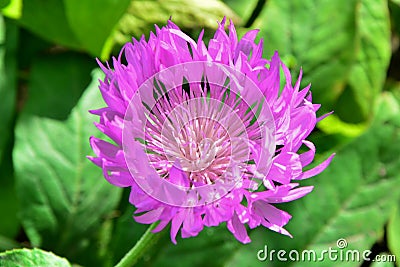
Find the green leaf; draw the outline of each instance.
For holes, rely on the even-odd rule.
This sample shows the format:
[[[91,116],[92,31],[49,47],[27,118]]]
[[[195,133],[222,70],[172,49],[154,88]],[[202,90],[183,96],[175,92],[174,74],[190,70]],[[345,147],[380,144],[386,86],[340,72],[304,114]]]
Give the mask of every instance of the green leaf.
[[[4,0],[2,1],[6,3],[8,2],[7,6],[2,7],[2,13],[6,16],[13,19],[18,19],[21,17],[22,9],[22,0]]]
[[[67,19],[72,30],[79,41],[87,51],[88,51],[93,55],[98,56],[102,55],[103,59],[107,58],[111,50],[110,43],[103,52],[103,48],[106,42],[119,20],[126,10],[131,0],[114,1],[116,0],[64,0],[66,15]]]
[[[263,12],[255,23],[261,30],[260,34],[265,40],[265,54],[270,57],[277,49],[281,56],[295,59],[290,67],[296,70],[303,66],[305,83],[312,82],[314,92],[313,96],[324,103],[332,102],[342,92],[346,79],[347,74],[355,57],[354,52],[356,45],[354,41],[356,37],[355,25],[356,21],[355,17],[357,0],[321,1],[315,0],[297,1],[286,1],[272,0],[267,2]],[[324,86],[325,95],[321,95],[318,88]]]
[[[129,4],[129,0],[118,1],[110,0],[103,0],[99,1],[89,0],[80,1],[76,0],[54,0],[50,1],[44,0],[31,0],[23,2],[22,9],[22,15],[18,21],[23,26],[48,41],[78,50],[85,50],[95,56],[100,56],[104,59],[108,56],[112,46],[112,40],[109,38],[119,20]]]
[[[91,71],[95,66],[95,61],[91,58],[84,55],[73,53],[64,53],[55,55],[48,55],[35,58],[32,64],[28,84],[28,96],[23,111],[27,113],[57,119],[66,119],[68,115],[80,97],[84,89],[90,82],[90,75]]]
[[[10,4],[10,0],[0,0],[0,9],[4,8],[5,7]]]
[[[81,48],[79,40],[70,27],[65,11],[63,0],[53,0],[49,1],[45,0],[30,0],[26,1],[23,1],[22,10],[22,15],[18,22],[25,27],[36,34],[49,41],[66,46],[77,49]]]
[[[349,77],[348,84],[348,89],[353,92],[356,107],[360,109],[362,118],[356,120],[353,113],[347,110],[352,105],[346,104],[346,97],[340,97],[335,106],[335,110],[340,114],[343,119],[350,122],[355,122],[362,121],[364,118],[371,117],[371,113],[374,102],[382,89],[385,80],[391,54],[390,34],[390,25],[388,5],[387,0],[371,0],[367,1],[361,1],[357,13],[357,40],[359,44],[356,51],[356,60],[353,64]]]
[[[2,161],[0,165],[0,208],[2,215],[1,214],[0,231],[0,251],[6,249],[10,249],[15,247],[10,247],[6,244],[10,242],[5,242],[5,243],[1,241],[1,236],[10,238],[14,238],[18,233],[20,229],[20,224],[19,219],[16,214],[19,208],[18,201],[16,194],[14,176],[12,165],[11,153],[12,148],[10,143],[6,150],[5,156]],[[1,245],[6,245],[5,247]]]
[[[400,201],[393,213],[388,225],[387,230],[387,234],[388,246],[391,253],[395,255],[397,259],[400,259]]]
[[[33,246],[42,246],[79,263],[84,263],[90,265],[98,264],[101,259],[97,258],[98,234],[102,225],[119,202],[121,190],[106,182],[99,168],[85,158],[91,151],[88,140],[91,135],[100,136],[93,124],[94,117],[87,110],[98,108],[104,105],[97,87],[101,75],[99,70],[93,73],[93,80],[85,92],[67,120],[63,122],[27,114],[20,117],[17,123],[15,144],[13,155],[16,177],[16,187],[21,206],[20,216],[25,230]]]
[[[16,106],[16,77],[17,73],[16,62],[16,53],[18,36],[17,31],[17,27],[7,19],[4,19],[0,14],[0,100],[1,98],[0,111],[1,116],[0,119],[0,209],[2,213],[0,227],[0,235],[10,238],[14,238],[19,229],[20,224],[16,215],[16,211],[18,208],[18,202],[15,193],[11,155],[13,139],[13,131]],[[2,245],[7,245],[3,243]]]
[[[400,0],[389,0],[392,2],[398,5],[400,5]]]
[[[204,27],[215,30],[217,26],[217,22],[222,20],[224,16],[231,19],[237,24],[241,21],[236,14],[228,7],[220,1],[214,0],[192,1],[193,0],[174,0],[160,1],[138,0],[131,2],[127,12],[120,20],[117,31],[114,38],[116,42],[121,45],[131,40],[132,36],[139,38],[144,34],[148,36],[150,31],[154,31],[154,24],[161,26],[166,25],[168,19],[172,18],[172,21],[192,36],[195,37],[199,34],[199,29]]]
[[[65,259],[55,255],[53,253],[44,251],[36,248],[31,250],[29,249],[18,249],[4,252],[0,254],[0,266],[9,267],[32,267],[37,266],[37,267],[41,266],[64,267],[71,267],[70,263]]]
[[[226,4],[242,18],[242,20],[246,22],[248,21],[257,5],[258,0],[243,1],[229,0],[224,0],[222,1]]]
[[[398,37],[400,33],[400,1],[398,0],[393,0],[389,1],[389,7],[391,23],[392,31],[392,35],[394,38],[398,38]],[[391,72],[388,73],[388,77],[394,76],[398,76],[398,65],[397,60],[392,60]],[[398,45],[397,41],[392,43],[393,44],[392,49],[394,55],[392,56],[396,57],[396,55],[399,49],[399,45]]]
[[[339,133],[349,137],[356,137],[363,133],[367,127],[366,123],[362,124],[352,124],[346,123],[340,120],[337,116],[333,114],[318,123],[318,128],[329,134],[339,134]]]
[[[370,129],[343,149],[339,151],[329,167],[319,176],[302,182],[306,185],[315,185],[314,191],[304,198],[281,206],[293,216],[286,229],[293,235],[293,239],[282,236],[266,229],[258,228],[251,233],[252,243],[235,252],[225,266],[312,266],[312,262],[307,261],[291,262],[279,262],[275,256],[276,262],[262,261],[257,260],[257,252],[267,245],[268,251],[284,249],[288,254],[290,250],[294,249],[301,253],[304,249],[316,251],[317,255],[324,249],[338,249],[336,242],[341,238],[345,238],[349,246],[345,249],[363,251],[371,248],[374,243],[383,236],[383,229],[395,205],[399,200],[400,177],[400,163],[397,158],[400,153],[400,113],[395,110],[398,110],[399,105],[390,94],[383,96],[379,102],[377,112],[382,114],[377,117]],[[332,266],[333,262],[326,256],[324,261],[316,262],[316,266]],[[347,262],[340,262],[340,266],[359,266],[357,260]]]
[[[390,33],[387,0],[341,0],[335,1],[301,0],[288,1],[270,0],[254,26],[261,28],[261,35],[265,40],[266,54],[270,56],[277,49],[282,57],[295,59],[290,66],[296,72],[302,67],[304,71],[303,85],[312,83],[313,96],[316,103],[322,103],[323,113],[337,107],[336,113],[341,119],[354,123],[363,121],[370,117],[374,99],[382,88],[390,54]]]
[[[5,147],[12,133],[13,119],[15,115],[16,95],[16,59],[15,59],[17,43],[17,29],[14,24],[8,23],[0,14],[0,98],[2,102],[0,106],[0,115],[1,113],[0,122],[0,162],[1,162]]]

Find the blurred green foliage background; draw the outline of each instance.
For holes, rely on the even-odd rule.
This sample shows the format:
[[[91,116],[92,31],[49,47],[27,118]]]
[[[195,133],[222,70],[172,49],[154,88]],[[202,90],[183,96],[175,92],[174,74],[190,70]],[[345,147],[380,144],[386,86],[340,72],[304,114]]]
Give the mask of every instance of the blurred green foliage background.
[[[154,24],[161,26],[170,18],[195,40],[202,28],[206,29],[206,39],[211,37],[219,21],[225,16],[233,20],[240,36],[249,29],[258,28],[266,46],[264,54],[268,59],[277,49],[296,78],[301,67],[304,71],[303,86],[311,82],[314,102],[323,104],[319,115],[334,110],[334,114],[320,123],[309,138],[318,146],[317,162],[333,151],[338,153],[330,167],[319,176],[303,182],[302,185],[315,185],[314,191],[303,199],[280,206],[294,215],[287,228],[295,238],[291,239],[262,228],[251,231],[252,244],[244,245],[235,240],[224,226],[206,229],[196,238],[179,239],[176,246],[171,243],[167,234],[160,234],[157,243],[144,256],[139,266],[342,266],[396,266],[392,261],[384,263],[355,261],[339,262],[260,262],[256,253],[266,245],[271,250],[311,249],[321,251],[330,247],[337,249],[336,240],[344,237],[348,243],[347,249],[372,250],[373,255],[390,254],[400,259],[400,81],[400,0],[394,0],[200,0],[0,0],[0,34],[0,251],[37,247],[66,258],[71,263],[86,266],[113,266],[135,243],[148,226],[136,224],[132,218],[133,208],[128,205],[129,191],[110,186],[102,176],[101,170],[87,160],[86,155],[92,154],[88,140],[90,135],[99,135],[92,122],[97,119],[86,111],[103,106],[96,79],[102,76],[96,67],[95,56],[106,61],[133,37],[138,38],[154,30]],[[68,266],[69,262],[37,250],[0,255],[0,266],[12,266],[11,259],[23,262],[25,257],[41,258],[50,266]],[[30,266],[26,260],[23,266]]]

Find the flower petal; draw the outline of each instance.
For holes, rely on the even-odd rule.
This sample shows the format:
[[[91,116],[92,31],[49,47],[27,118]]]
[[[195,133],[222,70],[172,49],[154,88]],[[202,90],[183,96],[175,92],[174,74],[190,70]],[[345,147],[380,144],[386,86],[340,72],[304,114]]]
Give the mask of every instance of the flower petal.
[[[227,226],[228,228],[232,233],[235,237],[236,239],[245,244],[251,242],[251,240],[248,235],[245,227],[240,221],[236,213],[235,212],[231,220],[228,221]]]
[[[299,180],[306,179],[312,177],[321,173],[330,163],[335,155],[335,153],[334,153],[329,157],[325,160],[325,161],[313,168],[305,172],[300,176],[295,179]]]

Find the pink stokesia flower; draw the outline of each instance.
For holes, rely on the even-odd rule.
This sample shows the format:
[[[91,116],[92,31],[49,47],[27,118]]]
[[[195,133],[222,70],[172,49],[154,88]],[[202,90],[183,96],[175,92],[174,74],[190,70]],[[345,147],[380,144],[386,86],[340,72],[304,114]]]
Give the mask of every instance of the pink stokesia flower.
[[[113,69],[100,65],[106,76],[99,87],[107,107],[90,112],[99,116],[98,129],[112,139],[113,143],[92,137],[90,143],[97,157],[88,157],[103,170],[104,176],[111,184],[121,187],[131,187],[130,202],[137,208],[134,217],[137,222],[147,224],[160,221],[154,232],[161,230],[171,223],[171,240],[175,243],[179,229],[183,238],[195,236],[206,226],[216,226],[224,222],[236,238],[243,243],[250,242],[245,225],[252,229],[261,225],[274,231],[291,236],[284,228],[291,218],[289,214],[275,207],[275,203],[289,202],[300,198],[312,191],[313,186],[299,187],[295,181],[312,177],[323,171],[329,164],[334,155],[312,169],[303,172],[303,168],[313,161],[316,147],[309,141],[305,140],[317,123],[316,112],[321,105],[311,103],[310,85],[300,91],[301,70],[298,79],[293,87],[289,70],[275,53],[270,61],[262,58],[263,40],[256,44],[255,40],[258,30],[251,30],[238,40],[234,24],[230,22],[228,35],[224,30],[225,22],[224,18],[207,47],[202,41],[203,31],[195,42],[170,21],[167,26],[160,29],[156,25],[156,34],[151,33],[148,41],[143,37],[125,45],[117,59],[113,57]],[[286,82],[280,91],[280,72],[282,68]],[[296,153],[303,144],[309,150],[301,154]]]

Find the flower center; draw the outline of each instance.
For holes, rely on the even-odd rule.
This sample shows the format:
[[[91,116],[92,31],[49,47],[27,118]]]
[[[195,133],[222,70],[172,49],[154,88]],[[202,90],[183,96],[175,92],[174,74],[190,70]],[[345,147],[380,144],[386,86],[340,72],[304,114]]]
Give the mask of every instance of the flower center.
[[[210,138],[205,138],[199,142],[195,139],[190,140],[187,144],[181,144],[179,147],[180,152],[182,152],[181,159],[180,157],[182,169],[187,172],[197,172],[205,170],[213,162],[216,157],[217,152],[217,148],[214,141]]]

